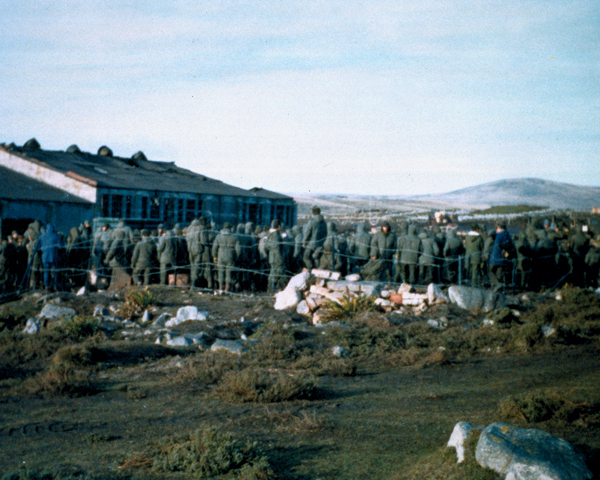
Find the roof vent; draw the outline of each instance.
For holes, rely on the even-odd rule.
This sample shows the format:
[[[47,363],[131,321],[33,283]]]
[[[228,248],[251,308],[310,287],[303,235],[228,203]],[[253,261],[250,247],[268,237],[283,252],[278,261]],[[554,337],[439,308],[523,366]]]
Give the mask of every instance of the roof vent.
[[[74,153],[81,153],[81,150],[75,143],[67,148],[66,152],[69,153],[73,154]]]
[[[147,158],[144,153],[140,150],[131,157],[132,159],[137,160],[143,160],[147,161]]]
[[[38,141],[34,138],[33,138],[29,140],[23,145],[23,149],[32,151],[34,150],[38,150],[40,149],[40,145]]]
[[[97,154],[100,156],[111,157],[113,157],[113,153],[111,149],[109,147],[105,146],[101,146],[99,149]]]

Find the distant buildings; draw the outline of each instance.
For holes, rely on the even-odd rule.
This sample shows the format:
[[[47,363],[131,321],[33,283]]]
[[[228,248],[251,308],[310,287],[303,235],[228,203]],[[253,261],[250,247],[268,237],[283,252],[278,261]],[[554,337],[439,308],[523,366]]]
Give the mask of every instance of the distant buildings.
[[[227,221],[233,224],[250,221],[258,225],[268,225],[275,217],[290,227],[297,222],[297,206],[291,197],[259,188],[244,190],[176,166],[173,162],[148,161],[141,151],[129,158],[116,157],[108,147],[102,146],[95,155],[81,150],[74,144],[65,151],[44,151],[35,139],[31,139],[22,146],[0,144],[0,226],[3,236],[14,229],[23,231],[33,219],[55,223],[58,229],[65,231],[87,219],[105,219],[112,223],[123,217],[132,226],[154,226],[160,223],[185,225],[202,215],[219,225]]]

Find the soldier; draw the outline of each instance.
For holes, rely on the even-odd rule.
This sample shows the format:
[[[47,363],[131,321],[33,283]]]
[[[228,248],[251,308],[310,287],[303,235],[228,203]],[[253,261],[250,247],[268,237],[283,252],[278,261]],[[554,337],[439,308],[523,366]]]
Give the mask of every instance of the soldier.
[[[450,284],[457,283],[459,279],[458,277],[459,269],[459,258],[464,252],[464,247],[461,240],[457,235],[455,228],[448,231],[445,246],[444,244],[443,255],[445,260],[444,267],[445,274],[444,275],[445,281]]]
[[[465,270],[470,280],[471,286],[475,287],[482,285],[482,257],[484,246],[484,241],[479,232],[479,228],[477,225],[473,225],[470,231],[467,233],[465,241]]]
[[[212,232],[208,228],[206,219],[202,216],[199,220],[200,224],[199,229],[200,230],[199,237],[199,241],[202,261],[200,271],[200,278],[209,290],[213,288],[213,268],[211,248],[212,248],[213,236]]]
[[[200,222],[198,219],[194,219],[188,227],[186,237],[188,256],[190,267],[190,283],[191,287],[196,287],[199,279],[200,267],[202,260],[202,250],[200,242]]]
[[[506,230],[506,225],[500,222],[496,227],[496,234],[489,262],[490,268],[490,275],[493,287],[498,288],[512,282],[513,261],[516,257],[516,249],[510,235]]]
[[[240,247],[240,253],[237,260],[238,273],[237,278],[240,289],[245,290],[249,289],[251,285],[251,278],[252,258],[253,254],[252,249],[253,244],[251,236],[246,235],[246,225],[241,223],[236,226],[236,234]]]
[[[304,237],[303,238],[302,230],[300,226],[297,225],[292,228],[292,232],[294,237],[294,248],[292,256],[292,261],[291,270],[295,273],[301,272],[303,265],[303,259],[304,251],[302,246]]]
[[[413,225],[409,225],[407,234],[398,239],[398,254],[400,262],[400,269],[402,281],[411,285],[417,284],[417,269],[419,253],[421,248],[421,241],[416,232],[416,227]]]
[[[322,255],[324,242],[327,236],[327,226],[319,207],[314,206],[312,209],[312,217],[305,227],[304,232],[304,241],[303,246],[305,250],[304,255],[304,262],[305,266],[309,271],[319,264],[320,256]]]
[[[41,251],[41,258],[44,270],[44,285],[47,290],[59,290],[58,268],[60,261],[60,249],[64,249],[64,244],[55,229],[54,225],[51,223],[46,226],[46,231],[39,238],[36,249]]]
[[[84,245],[81,241],[79,231],[76,227],[70,228],[70,235],[67,242],[67,249],[66,253],[67,257],[67,264],[69,268],[69,279],[73,284],[75,286],[80,286],[84,284],[86,268],[85,258],[86,252]]]
[[[125,272],[129,265],[127,257],[127,233],[122,229],[118,230],[115,230],[110,248],[103,262],[111,268],[111,282],[110,284],[114,286],[119,270]]]
[[[232,233],[230,223],[226,222],[214,241],[212,248],[212,253],[213,259],[217,266],[219,290],[229,292],[234,284],[233,272],[237,258],[241,251],[239,242],[237,236]]]
[[[393,256],[397,246],[397,236],[391,229],[389,221],[383,221],[380,231],[376,233],[372,239],[370,253],[370,261],[361,269],[361,273],[367,280],[380,281],[392,281],[392,268]]]
[[[279,290],[283,283],[284,277],[284,269],[283,240],[280,233],[281,227],[280,223],[278,219],[274,219],[271,224],[265,247],[268,254],[268,260],[270,268],[270,271],[268,279],[268,293],[273,293]]]
[[[157,254],[157,249],[155,244],[150,235],[149,231],[144,228],[141,232],[142,237],[141,241],[137,243],[134,249],[132,257],[131,265],[133,272],[133,278],[134,284],[138,285],[142,284],[140,276],[143,274],[143,284],[148,286],[151,282],[152,274],[156,264]]]
[[[359,224],[356,228],[356,234],[351,237],[348,243],[348,272],[353,273],[358,273],[358,270],[364,266],[369,261],[370,253],[370,249],[372,237],[366,230],[364,224]]]
[[[595,289],[599,287],[600,265],[600,234],[595,236],[590,242],[590,247],[586,255],[585,262],[587,267],[586,274],[586,285]]]
[[[177,240],[173,235],[172,231],[168,230],[163,232],[163,234],[159,240],[157,251],[159,257],[160,269],[160,285],[168,285],[168,273],[171,271],[175,271],[177,255]]]
[[[576,224],[575,231],[569,240],[570,248],[570,252],[572,263],[572,280],[573,284],[580,287],[584,287],[585,283],[585,271],[586,269],[585,258],[589,249],[589,238],[583,231],[583,226]]]
[[[440,251],[437,242],[424,231],[418,235],[421,241],[420,245],[419,268],[419,280],[421,284],[428,285],[434,281],[434,272],[436,264],[436,259],[439,255]]]
[[[319,269],[334,271],[338,262],[339,246],[337,235],[337,228],[334,222],[331,221],[327,223],[328,234],[323,245],[323,249],[318,266]]]

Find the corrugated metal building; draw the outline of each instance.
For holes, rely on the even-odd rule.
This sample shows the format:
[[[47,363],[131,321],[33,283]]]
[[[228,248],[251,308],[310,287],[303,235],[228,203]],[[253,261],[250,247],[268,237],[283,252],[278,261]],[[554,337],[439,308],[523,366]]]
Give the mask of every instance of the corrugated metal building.
[[[54,222],[60,230],[77,225],[86,219],[101,218],[115,221],[123,217],[131,226],[154,226],[159,223],[187,225],[190,221],[202,215],[217,224],[246,222],[251,221],[259,225],[268,225],[275,217],[290,227],[296,223],[297,207],[292,197],[259,188],[244,190],[176,166],[173,162],[148,161],[141,151],[129,158],[116,157],[108,147],[102,146],[96,154],[83,152],[74,144],[65,151],[44,151],[34,138],[22,146],[0,144],[0,217],[4,225],[2,234],[33,219],[40,219],[43,223]]]

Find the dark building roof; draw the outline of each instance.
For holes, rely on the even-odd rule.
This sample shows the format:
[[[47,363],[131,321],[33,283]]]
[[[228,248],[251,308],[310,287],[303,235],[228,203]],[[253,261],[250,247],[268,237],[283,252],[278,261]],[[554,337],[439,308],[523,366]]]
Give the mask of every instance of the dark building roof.
[[[148,161],[140,151],[131,158],[114,157],[109,147],[102,147],[97,154],[82,152],[75,146],[69,147],[68,151],[49,151],[34,147],[30,148],[11,146],[4,147],[9,153],[35,162],[99,187],[153,191],[178,192],[197,194],[289,199],[293,198],[263,190],[257,194],[190,171],[176,166],[173,162]]]
[[[74,203],[92,205],[94,204],[56,188],[30,178],[26,176],[0,166],[0,199],[23,201],[56,202],[59,203]]]
[[[271,191],[259,187],[255,187],[249,190],[252,195],[256,197],[272,199],[281,200],[293,200],[293,198],[289,196],[275,192]]]

